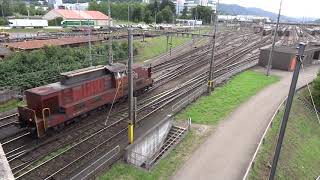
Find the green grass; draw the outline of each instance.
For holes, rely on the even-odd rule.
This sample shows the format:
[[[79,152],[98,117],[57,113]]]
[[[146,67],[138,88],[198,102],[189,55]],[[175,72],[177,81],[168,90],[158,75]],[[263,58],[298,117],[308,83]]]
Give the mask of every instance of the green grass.
[[[217,123],[231,113],[234,109],[254,95],[259,91],[265,87],[273,83],[278,81],[278,77],[272,76],[267,78],[264,74],[252,71],[246,71],[236,76],[229,82],[225,85],[221,87],[216,88],[212,94],[208,97],[206,96],[202,97],[192,105],[187,108],[177,115],[177,119],[186,119],[191,116],[193,123],[206,124],[215,124]]]
[[[145,170],[140,169],[124,163],[123,162],[119,162],[112,166],[112,168],[103,175],[97,179],[104,180],[115,180],[113,179],[122,180],[128,180],[126,179],[135,180],[144,180],[169,179],[177,169],[181,166],[183,162],[187,160],[188,156],[194,151],[199,144],[203,142],[204,138],[209,134],[211,130],[208,130],[207,133],[202,134],[198,133],[192,130],[187,135],[183,141],[165,158],[161,160],[153,170],[149,172]]]
[[[314,179],[320,175],[320,125],[317,120],[315,113],[305,108],[301,102],[295,98],[292,107],[291,112],[287,126],[285,137],[280,156],[277,168],[276,179],[284,180],[287,179],[297,179],[301,180],[306,179]],[[272,162],[273,155],[277,140],[281,119],[282,121],[284,107],[276,117],[274,123],[273,128],[269,129],[268,133],[265,140],[265,144],[261,148],[256,158],[255,167],[250,171],[249,178],[253,180],[267,179],[269,174],[270,169],[267,165]],[[303,94],[299,92],[300,95]]]
[[[138,47],[138,54],[135,58],[136,61],[138,61],[142,62],[146,60],[157,56],[162,54],[166,52],[167,38],[166,36],[159,36],[161,37],[150,38],[146,38],[145,41],[146,42],[136,41],[135,45],[139,46]],[[172,48],[174,48],[187,42],[191,40],[191,36],[189,37],[173,36],[172,39]],[[170,39],[169,38],[169,42],[170,44]],[[167,47],[169,47],[168,50],[170,47],[170,45]]]
[[[22,101],[16,100],[18,99],[13,99],[3,104],[0,104],[0,112],[3,112],[11,110],[18,107],[20,105],[24,105],[24,102]]]
[[[189,115],[190,110],[201,119],[201,116],[208,116],[212,105],[215,110],[222,110],[218,112],[225,112],[224,115],[226,115],[242,102],[250,97],[266,86],[278,80],[278,78],[273,76],[269,77],[265,77],[263,74],[251,71],[242,73],[234,78],[226,85],[220,88],[217,88],[213,94],[209,97],[204,97],[202,98],[184,112],[178,115],[180,119],[186,119]],[[125,179],[136,180],[146,180],[169,179],[174,173],[188,158],[191,153],[202,143],[206,136],[210,134],[211,130],[204,134],[198,133],[193,129],[186,137],[166,158],[162,159],[158,165],[150,172],[131,166],[122,162],[119,162],[112,166],[112,168],[99,178],[101,180]],[[217,117],[213,117],[213,121],[206,122],[205,124],[212,124],[216,121]],[[225,104],[235,101],[236,102],[226,108]],[[203,121],[195,120],[193,116],[193,123],[198,123]],[[194,108],[200,112],[195,113]],[[213,126],[207,126],[212,129]],[[223,117],[221,114],[219,118]]]

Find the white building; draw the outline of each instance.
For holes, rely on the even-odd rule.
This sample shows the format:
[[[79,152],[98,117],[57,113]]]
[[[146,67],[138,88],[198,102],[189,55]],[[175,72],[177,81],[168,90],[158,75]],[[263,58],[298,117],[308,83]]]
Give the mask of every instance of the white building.
[[[174,3],[176,6],[176,14],[181,14],[184,8],[187,7],[188,10],[192,10],[190,9],[197,7],[198,5],[202,6],[206,6],[211,7],[212,10],[216,10],[216,1],[214,0],[176,0],[178,1],[174,1]]]
[[[250,15],[234,15],[236,16],[228,15],[219,15],[218,18],[219,21],[231,21],[248,22],[256,22],[260,21],[271,22],[271,19],[269,17],[265,17]]]
[[[87,10],[89,6],[89,3],[78,3],[74,4],[68,3],[64,3],[59,5],[57,4],[54,5],[54,9],[60,9],[75,10]]]
[[[112,19],[111,19],[106,15],[98,11],[85,11],[73,10],[57,9],[53,9],[43,16],[43,19],[50,20],[52,20],[58,17],[64,18],[62,19],[65,21],[85,21],[87,20],[94,21],[95,26],[107,26],[110,22],[112,25]]]
[[[58,5],[58,6],[63,4],[62,0],[48,0],[48,3],[52,5]]]

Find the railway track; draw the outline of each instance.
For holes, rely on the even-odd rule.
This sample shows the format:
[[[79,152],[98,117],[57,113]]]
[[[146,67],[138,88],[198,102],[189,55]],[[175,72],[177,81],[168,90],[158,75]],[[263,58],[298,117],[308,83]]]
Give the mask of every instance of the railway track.
[[[9,115],[8,115],[0,118],[0,129],[8,126],[13,125],[17,123],[17,119],[16,119],[18,115],[18,113],[14,113]]]
[[[116,113],[109,118],[108,125],[104,126],[103,122],[105,122],[105,116],[96,121],[95,120],[94,128],[90,124],[88,129],[81,126],[84,129],[77,131],[86,135],[72,141],[71,146],[60,147],[55,149],[62,149],[64,150],[57,154],[51,160],[42,160],[43,156],[28,161],[24,159],[23,163],[16,161],[16,166],[13,167],[14,174],[18,179],[43,178],[57,178],[55,179],[65,178],[69,176],[67,172],[73,172],[81,166],[85,165],[88,161],[92,160],[96,156],[119,144],[125,146],[126,140],[125,136],[127,123],[125,110],[123,110],[119,113]],[[208,66],[203,69],[207,69],[179,86],[167,90],[154,96],[141,98],[138,102],[138,109],[139,113],[137,122],[142,122],[142,121],[176,100],[192,92],[196,89],[206,84]],[[221,72],[221,73],[229,71],[243,65],[251,60],[246,61],[226,64],[225,63],[217,64],[217,68],[216,73]],[[195,71],[198,68],[194,68],[192,62],[187,61],[184,70],[192,69],[188,72]],[[240,54],[244,55],[250,51],[244,48],[242,51],[237,52],[239,56]],[[233,60],[228,58],[223,60],[226,62]],[[99,147],[108,144],[106,149]],[[124,138],[125,140],[124,144],[114,142],[121,142]],[[232,51],[235,49],[230,49],[229,51],[225,51],[225,54]],[[70,137],[75,137],[77,133],[76,132]],[[65,141],[61,144],[71,144]],[[178,74],[173,74],[169,76],[178,76]],[[57,167],[54,171],[51,167]],[[192,60],[199,60],[199,57]],[[86,156],[79,156],[80,153]],[[180,77],[184,73],[180,72]],[[91,137],[88,139],[83,137]],[[90,131],[90,128],[95,129]],[[57,138],[59,142],[61,139]],[[10,163],[11,166],[14,163]]]
[[[46,176],[40,177],[35,175],[38,174],[38,176],[40,172],[49,172],[53,175],[61,174],[62,169],[67,168],[63,166],[54,172],[52,172],[54,166],[49,164],[53,163],[56,168],[60,162],[67,162],[73,159],[78,159],[76,158],[70,158],[70,156],[78,156],[78,153],[81,148],[83,152],[90,152],[90,153],[97,154],[96,150],[97,151],[101,151],[102,149],[92,145],[98,144],[100,148],[101,144],[105,142],[100,142],[102,140],[109,139],[111,140],[115,135],[119,135],[126,132],[127,122],[126,123],[127,117],[122,117],[124,118],[118,120],[110,119],[111,124],[107,126],[101,126],[101,129],[87,137],[77,142],[69,148],[68,148],[57,156],[54,157],[41,163],[35,162],[34,163],[39,165],[33,166],[33,162],[14,172],[17,179],[24,177],[28,179],[31,177],[37,177],[44,180]],[[196,78],[191,81],[186,82],[178,88],[176,88],[169,90],[165,93],[158,97],[154,99],[149,99],[151,100],[147,105],[143,105],[138,108],[139,115],[138,116],[137,122],[141,121],[167,104],[178,98],[182,96],[201,84]],[[114,126],[116,130],[120,128],[122,130],[116,133],[112,130]],[[90,146],[86,143],[90,138]],[[30,166],[31,168],[23,173],[21,172],[29,168]],[[86,153],[86,159],[90,154]],[[182,88],[188,86],[187,90]],[[89,147],[93,147],[91,151]],[[50,166],[50,170],[46,169]],[[152,108],[156,106],[158,108]],[[67,166],[70,166],[69,162]],[[42,166],[46,164],[46,167]],[[111,134],[107,132],[112,132]],[[18,168],[13,168],[16,170]]]

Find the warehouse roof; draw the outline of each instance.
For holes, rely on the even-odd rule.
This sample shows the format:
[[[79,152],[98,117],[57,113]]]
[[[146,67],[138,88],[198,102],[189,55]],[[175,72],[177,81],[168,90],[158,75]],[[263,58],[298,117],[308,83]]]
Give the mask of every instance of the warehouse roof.
[[[90,19],[97,20],[108,20],[109,18],[108,16],[98,11],[84,11],[74,10],[58,9],[54,9],[50,11],[52,11],[56,13],[61,15],[64,19],[69,19],[86,20]]]
[[[297,47],[298,46],[293,46],[289,47],[285,46],[281,46],[279,47],[275,47],[274,51],[277,52],[292,54],[296,54],[298,52]],[[320,51],[320,46],[318,45],[311,44],[306,46],[305,52],[312,51]],[[269,51],[271,47],[266,47],[268,48],[262,48],[262,50],[267,50]]]
[[[47,46],[63,46],[67,45],[80,44],[89,42],[89,37],[87,36],[81,36],[77,37],[70,37],[57,39],[41,40],[33,40],[21,42],[15,42],[6,44],[7,47],[12,49],[27,50],[39,49],[44,47]],[[105,38],[101,37],[91,36],[91,42],[101,41]]]

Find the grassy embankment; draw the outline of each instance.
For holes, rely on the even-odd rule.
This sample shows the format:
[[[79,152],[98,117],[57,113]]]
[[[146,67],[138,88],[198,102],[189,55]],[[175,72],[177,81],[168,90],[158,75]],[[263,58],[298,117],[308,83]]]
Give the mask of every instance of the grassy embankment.
[[[158,36],[160,37],[151,38],[147,38],[146,37],[145,42],[141,42],[141,40],[137,40],[135,44],[137,45],[138,49],[138,54],[135,58],[136,61],[141,62],[160,55],[166,52],[167,42],[167,37],[165,36]],[[191,36],[189,37],[173,36],[172,39],[172,48],[174,48],[187,42],[191,40]],[[168,49],[170,48],[170,45],[169,44]],[[170,39],[169,38],[169,42],[170,44]]]
[[[277,81],[279,79],[274,76],[267,78],[263,74],[252,71],[247,71],[234,77],[230,82],[223,86],[215,89],[211,96],[207,97],[206,96],[202,97],[196,102],[191,106],[187,108],[181,113],[177,115],[177,119],[185,119],[191,116],[193,123],[206,124],[216,124],[225,117],[229,114],[242,103],[247,100],[258,92],[265,87]]]
[[[210,97],[205,96],[199,99],[193,104],[177,115],[177,119],[185,119],[192,116],[193,123],[208,124],[211,126],[205,126],[209,129],[213,129],[213,125],[224,119],[232,111],[243,102],[247,100],[252,96],[265,87],[279,80],[278,78],[273,76],[268,78],[263,74],[251,71],[248,71],[236,76],[224,86],[217,88]],[[166,158],[162,159],[158,165],[150,172],[145,171],[120,162],[115,164],[107,173],[98,178],[102,180],[121,179],[141,180],[145,179],[147,180],[156,179],[168,179],[183,163],[188,157],[205,138],[212,131],[209,130],[205,133],[198,133],[196,129],[192,129],[186,137]],[[220,112],[218,113],[211,113],[213,112]]]
[[[0,113],[3,112],[11,110],[15,108],[20,105],[24,105],[24,102],[14,99],[12,100],[11,100],[3,104],[0,104]]]
[[[285,137],[280,156],[277,168],[276,179],[282,180],[289,179],[314,179],[320,175],[320,125],[317,120],[315,113],[305,108],[303,104],[295,96],[287,126]],[[271,164],[280,126],[284,111],[284,106],[276,117],[274,121],[273,127],[269,130],[265,140],[265,144],[261,148],[256,158],[255,166],[250,172],[249,179],[255,180],[268,179],[270,169],[269,166]],[[303,92],[299,92],[298,95],[304,94]]]
[[[138,56],[137,54],[136,59],[139,63],[144,61],[160,55],[164,53],[166,53],[167,47],[167,37],[165,36],[159,36],[161,37],[149,38],[145,38],[146,42],[141,42],[141,40],[137,40],[135,41],[137,46],[138,46]],[[185,36],[186,37],[178,36],[178,37],[174,35],[172,38],[172,49],[177,47],[192,40],[192,38],[190,35],[189,37]],[[191,32],[196,34],[200,32],[201,34],[205,34],[211,31],[208,27],[204,27],[202,28],[193,30]],[[201,45],[208,41],[206,41],[202,40],[201,43],[197,43],[197,45]],[[171,40],[169,37],[169,42],[170,44]],[[170,49],[170,45],[169,44],[168,49],[169,50]]]

